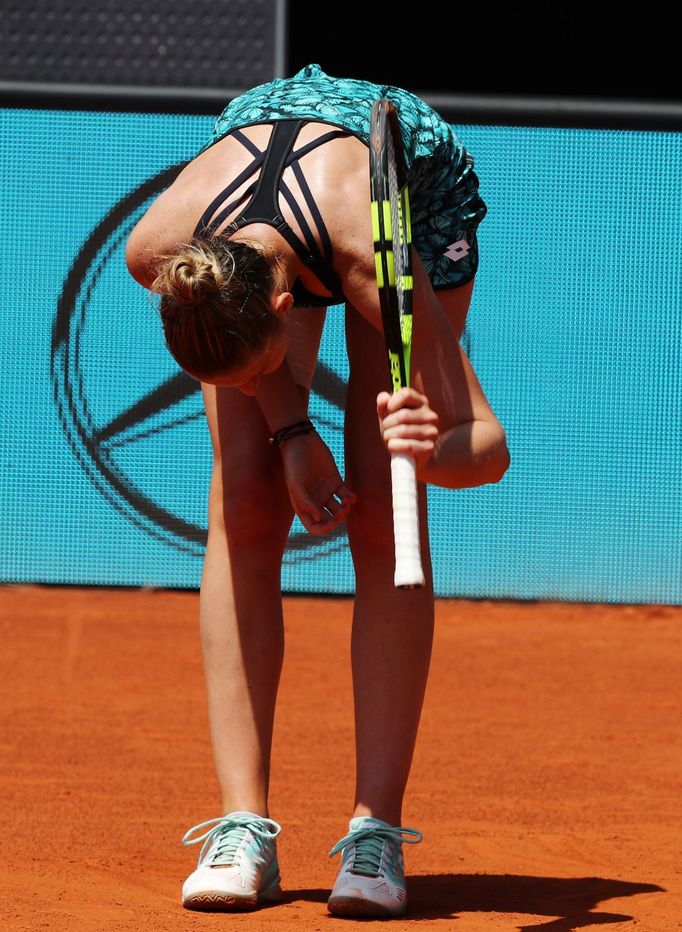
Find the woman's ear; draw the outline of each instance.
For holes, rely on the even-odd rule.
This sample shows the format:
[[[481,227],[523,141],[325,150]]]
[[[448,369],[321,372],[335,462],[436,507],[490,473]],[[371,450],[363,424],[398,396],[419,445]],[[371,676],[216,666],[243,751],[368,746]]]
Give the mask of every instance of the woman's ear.
[[[294,301],[293,295],[289,292],[284,291],[276,299],[274,311],[279,316],[285,316],[290,310],[293,305]]]

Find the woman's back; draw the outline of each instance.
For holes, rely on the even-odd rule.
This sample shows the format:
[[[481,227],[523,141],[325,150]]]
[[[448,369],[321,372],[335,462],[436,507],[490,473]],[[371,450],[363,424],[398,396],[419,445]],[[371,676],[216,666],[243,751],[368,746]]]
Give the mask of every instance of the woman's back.
[[[307,150],[283,169],[278,186],[277,205],[281,218],[300,243],[326,256],[325,230],[329,236],[334,271],[343,278],[343,270],[356,261],[370,262],[372,247],[369,210],[368,148],[361,140],[349,134],[335,135],[307,151],[308,145],[338,129],[327,123],[303,122],[292,137],[293,151]],[[159,196],[136,226],[128,241],[127,261],[136,278],[148,287],[155,274],[154,257],[169,252],[192,238],[202,219],[213,220],[211,234],[225,232],[247,207],[263,171],[263,162],[248,173],[258,158],[256,152],[266,153],[273,134],[274,123],[262,123],[249,126],[219,139],[203,151],[184,168],[171,186]],[[325,296],[333,296],[333,288],[326,287],[310,269],[311,264],[302,260],[299,277],[302,286],[323,305]],[[232,189],[229,196],[205,217],[207,210],[230,185]],[[259,223],[251,221],[245,225],[257,237]],[[230,203],[235,206],[227,213],[223,213]]]

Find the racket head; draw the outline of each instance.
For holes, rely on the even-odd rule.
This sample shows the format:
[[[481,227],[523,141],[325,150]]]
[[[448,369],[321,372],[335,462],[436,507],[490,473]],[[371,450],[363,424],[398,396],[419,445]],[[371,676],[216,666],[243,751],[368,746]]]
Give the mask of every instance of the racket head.
[[[403,145],[397,109],[394,104],[384,97],[373,103],[370,124],[370,178],[375,265],[384,334],[388,354],[389,372],[392,392],[409,385],[412,330],[412,305],[413,283],[410,205]]]
[[[370,125],[370,174],[371,204],[376,273],[384,334],[388,357],[390,382],[393,393],[409,385],[412,332],[412,298],[413,286],[410,209],[406,167],[397,110],[389,100],[382,98],[373,103]],[[413,589],[426,584],[421,561],[419,511],[415,460],[412,456],[393,453],[391,457],[391,475],[393,502],[393,517],[396,561],[394,583],[397,588]]]

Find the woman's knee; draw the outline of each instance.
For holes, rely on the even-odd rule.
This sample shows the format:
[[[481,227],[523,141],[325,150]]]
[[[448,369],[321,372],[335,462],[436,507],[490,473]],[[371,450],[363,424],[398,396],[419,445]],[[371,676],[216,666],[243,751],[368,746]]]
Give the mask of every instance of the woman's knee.
[[[393,567],[395,562],[395,547],[391,477],[390,472],[384,478],[383,474],[374,476],[374,481],[358,481],[352,486],[358,497],[346,520],[349,541],[357,573],[372,573],[381,565]],[[418,482],[418,502],[420,533],[420,546],[425,573],[430,565],[430,550],[428,526],[427,486]]]
[[[393,534],[392,503],[389,489],[382,485],[366,486],[352,486],[358,497],[347,517],[346,522],[350,546],[354,554],[365,553],[384,554],[390,557],[394,554]]]
[[[277,543],[287,535],[293,518],[293,512],[282,477],[257,467],[248,468],[247,464],[238,468],[225,468],[218,458],[214,463],[209,496],[208,518],[209,530],[224,532],[233,544]]]

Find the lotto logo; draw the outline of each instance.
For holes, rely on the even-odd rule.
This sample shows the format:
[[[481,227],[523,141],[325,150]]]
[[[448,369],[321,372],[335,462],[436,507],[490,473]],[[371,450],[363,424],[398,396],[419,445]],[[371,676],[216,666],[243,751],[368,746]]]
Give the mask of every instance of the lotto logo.
[[[451,259],[454,263],[469,253],[469,246],[465,240],[458,240],[449,245],[444,253],[444,255]]]

